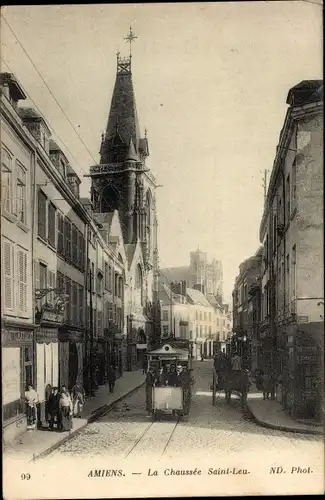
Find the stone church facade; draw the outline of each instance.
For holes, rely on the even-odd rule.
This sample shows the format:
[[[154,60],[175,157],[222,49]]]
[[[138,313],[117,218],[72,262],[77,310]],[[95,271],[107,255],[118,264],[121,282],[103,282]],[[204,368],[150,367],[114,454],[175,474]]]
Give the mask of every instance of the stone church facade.
[[[100,162],[90,168],[91,186],[91,197],[95,217],[102,218],[102,214],[118,211],[122,232],[122,236],[128,261],[128,272],[125,295],[127,334],[127,363],[130,368],[141,360],[146,349],[151,348],[160,338],[160,325],[158,291],[158,253],[157,242],[156,179],[146,165],[146,159],[149,155],[148,138],[141,136],[132,78],[131,57],[123,58],[117,55],[117,72],[106,130],[102,137],[100,152]]]

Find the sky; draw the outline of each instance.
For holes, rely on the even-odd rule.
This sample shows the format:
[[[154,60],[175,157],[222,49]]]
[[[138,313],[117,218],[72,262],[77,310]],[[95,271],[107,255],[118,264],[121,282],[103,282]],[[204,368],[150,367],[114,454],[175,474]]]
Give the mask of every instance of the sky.
[[[322,79],[322,9],[316,4],[303,1],[185,3],[159,4],[24,6],[4,7],[2,13],[32,60],[32,64],[6,23],[1,19],[2,43],[1,70],[13,72],[54,131],[53,135],[83,180],[81,194],[89,196],[89,180],[83,177],[98,160],[101,134],[105,130],[116,73],[116,52],[128,56],[128,46],[125,41],[130,25],[137,38],[132,49],[132,73],[141,132],[147,128],[150,152],[147,164],[158,180],[157,196],[160,268],[189,264],[189,253],[198,247],[223,263],[225,299],[229,301],[240,263],[255,253],[259,246],[259,226],[263,210],[263,174],[265,169],[271,171],[279,136],[287,109],[286,98],[290,88],[305,79]],[[37,69],[56,98],[57,103],[42,81]],[[68,118],[63,115],[58,102]],[[34,104],[27,100],[24,105]]]

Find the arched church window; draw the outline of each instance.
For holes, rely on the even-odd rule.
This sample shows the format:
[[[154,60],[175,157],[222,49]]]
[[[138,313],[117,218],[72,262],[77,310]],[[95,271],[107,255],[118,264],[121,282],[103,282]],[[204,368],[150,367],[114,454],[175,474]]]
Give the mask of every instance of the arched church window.
[[[100,212],[105,213],[111,212],[115,210],[118,210],[119,206],[120,199],[119,192],[117,188],[110,184],[109,184],[102,189],[102,191],[99,196],[99,206]]]
[[[136,287],[137,289],[141,288],[141,290],[143,286],[142,271],[140,264],[137,265],[136,276]]]

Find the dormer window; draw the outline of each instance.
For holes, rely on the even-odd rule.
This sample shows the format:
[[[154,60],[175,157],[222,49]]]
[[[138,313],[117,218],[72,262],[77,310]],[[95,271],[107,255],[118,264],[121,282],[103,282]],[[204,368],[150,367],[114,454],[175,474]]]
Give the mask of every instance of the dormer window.
[[[59,163],[60,165],[60,172],[61,174],[65,179],[66,175],[66,166],[63,160],[61,158]]]

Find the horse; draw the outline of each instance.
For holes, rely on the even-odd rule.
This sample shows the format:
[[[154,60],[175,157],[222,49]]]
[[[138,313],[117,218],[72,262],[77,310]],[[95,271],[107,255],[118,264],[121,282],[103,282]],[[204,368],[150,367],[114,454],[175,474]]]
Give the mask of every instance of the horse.
[[[217,373],[217,379],[215,387],[215,390],[224,390],[226,402],[229,404],[231,399],[232,392],[240,393],[241,403],[243,407],[247,399],[247,394],[249,390],[249,379],[247,370],[243,369],[240,371],[236,372],[231,369],[226,369],[228,370],[221,371]]]

